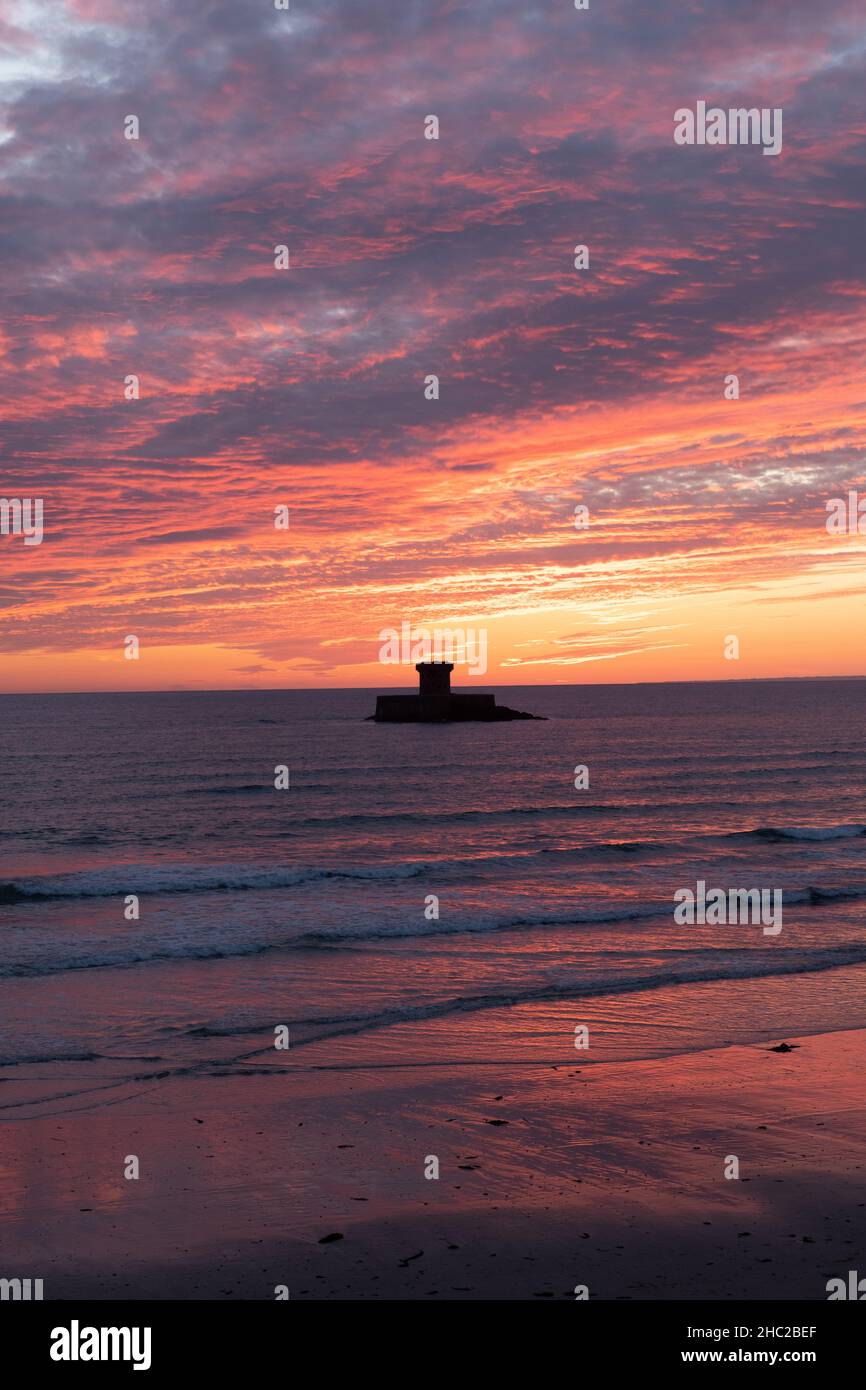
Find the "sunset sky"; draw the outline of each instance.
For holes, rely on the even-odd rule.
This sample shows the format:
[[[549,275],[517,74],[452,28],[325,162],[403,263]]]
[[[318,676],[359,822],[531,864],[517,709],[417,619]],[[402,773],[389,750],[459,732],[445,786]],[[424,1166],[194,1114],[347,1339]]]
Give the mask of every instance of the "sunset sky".
[[[0,496],[44,498],[44,543],[0,536],[0,691],[414,685],[414,671],[378,663],[380,630],[402,624],[486,629],[489,672],[456,685],[701,679],[866,673],[866,536],[828,536],[826,501],[866,487],[866,218],[866,28],[862,0],[728,0],[716,3],[544,0],[293,0],[287,12],[256,0],[5,0],[0,19],[0,393]],[[784,148],[676,146],[674,110],[697,104],[783,108]],[[123,659],[127,634],[139,636],[140,660]],[[123,398],[127,375],[140,377],[141,399]],[[740,399],[724,399],[725,376],[739,376]],[[123,138],[127,115],[139,116],[140,139]],[[427,375],[440,377],[440,399],[424,399]],[[589,268],[574,269],[575,245],[589,246]],[[423,138],[427,115],[439,117],[440,139]],[[739,637],[740,660],[724,659],[727,636]],[[278,505],[291,511],[288,531],[273,528]],[[289,246],[289,270],[273,266],[278,244]],[[579,504],[589,508],[588,529],[573,525]]]

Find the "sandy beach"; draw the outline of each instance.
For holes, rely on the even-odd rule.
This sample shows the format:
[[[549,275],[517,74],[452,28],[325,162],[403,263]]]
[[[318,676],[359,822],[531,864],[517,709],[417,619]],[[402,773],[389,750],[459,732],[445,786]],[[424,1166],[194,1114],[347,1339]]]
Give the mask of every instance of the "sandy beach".
[[[3,1081],[2,1240],[5,1273],[45,1278],[45,1297],[272,1299],[279,1284],[294,1298],[453,1299],[573,1298],[579,1284],[597,1299],[826,1299],[826,1280],[863,1264],[866,1195],[863,1191],[866,1031],[853,1031],[800,1038],[791,1052],[773,1052],[765,1042],[645,1061],[575,1065],[395,1066],[385,1070],[255,1064],[205,1078],[147,1076],[77,1094],[73,1067],[15,1068]],[[124,1163],[134,1153],[141,1163],[138,1181],[123,1178]],[[740,1179],[723,1177],[730,1155],[739,1158]],[[439,1180],[423,1177],[432,1155],[439,1160]]]

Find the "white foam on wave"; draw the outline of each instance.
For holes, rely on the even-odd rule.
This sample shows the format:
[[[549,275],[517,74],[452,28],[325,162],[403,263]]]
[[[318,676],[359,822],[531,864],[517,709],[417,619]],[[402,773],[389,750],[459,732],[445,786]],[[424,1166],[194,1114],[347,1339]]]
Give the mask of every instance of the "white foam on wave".
[[[774,829],[773,833],[784,839],[811,841],[826,841],[840,839],[856,838],[866,835],[866,825],[860,824],[844,824],[824,827],[797,827]]]
[[[126,864],[59,875],[27,877],[0,885],[0,902],[13,902],[36,899],[105,897],[126,894],[192,893],[199,892],[260,890],[293,886],[322,879],[397,880],[413,877],[422,871],[424,865],[401,863],[390,866],[361,866],[342,868],[299,866],[291,868],[239,864],[206,866],[196,865],[148,865]]]

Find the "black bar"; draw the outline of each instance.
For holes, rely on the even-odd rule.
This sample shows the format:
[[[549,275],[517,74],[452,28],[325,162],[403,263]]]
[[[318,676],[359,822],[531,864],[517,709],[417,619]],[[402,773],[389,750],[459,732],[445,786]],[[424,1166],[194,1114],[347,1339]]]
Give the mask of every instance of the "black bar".
[[[279,1302],[89,1302],[3,1303],[0,1307],[4,1370],[12,1358],[23,1372],[50,1372],[53,1377],[135,1374],[132,1360],[52,1360],[51,1350],[104,1348],[88,1329],[125,1329],[130,1338],[117,1337],[118,1350],[143,1363],[138,1377],[214,1376],[221,1385],[233,1374],[260,1375],[280,1385],[314,1374],[331,1379],[345,1359],[347,1374],[368,1375],[373,1359],[400,1367],[400,1380],[421,1376],[428,1385],[434,1374],[463,1377],[476,1357],[487,1378],[500,1367],[513,1378],[517,1357],[536,1362],[539,1377],[554,1356],[567,1358],[570,1379],[584,1379],[594,1365],[615,1377],[632,1371],[646,1378],[676,1368],[688,1371],[716,1363],[733,1371],[742,1365],[762,1365],[770,1371],[798,1364],[826,1376],[856,1366],[864,1334],[864,1311],[845,1302],[690,1302],[574,1301],[489,1303],[475,1299],[436,1313],[407,1302],[290,1300]],[[110,1335],[103,1345],[108,1357],[114,1348]],[[150,1329],[149,1347],[143,1329]]]

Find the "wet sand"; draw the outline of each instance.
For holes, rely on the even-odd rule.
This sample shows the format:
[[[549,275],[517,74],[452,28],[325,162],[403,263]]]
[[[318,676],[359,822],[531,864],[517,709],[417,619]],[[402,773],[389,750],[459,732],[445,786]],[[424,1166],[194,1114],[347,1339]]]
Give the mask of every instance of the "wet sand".
[[[564,1065],[514,1064],[312,1068],[299,1059],[202,1076],[164,1075],[113,1085],[110,1072],[70,1064],[6,1069],[0,1082],[0,1243],[4,1277],[44,1278],[46,1298],[273,1299],[279,1284],[294,1298],[489,1299],[574,1298],[577,1285],[597,1299],[826,1299],[826,1280],[866,1266],[866,1031],[806,1036],[787,1054],[760,1043],[645,1061]],[[141,1164],[138,1181],[122,1176],[132,1154]],[[730,1155],[739,1159],[740,1179],[724,1178]]]

